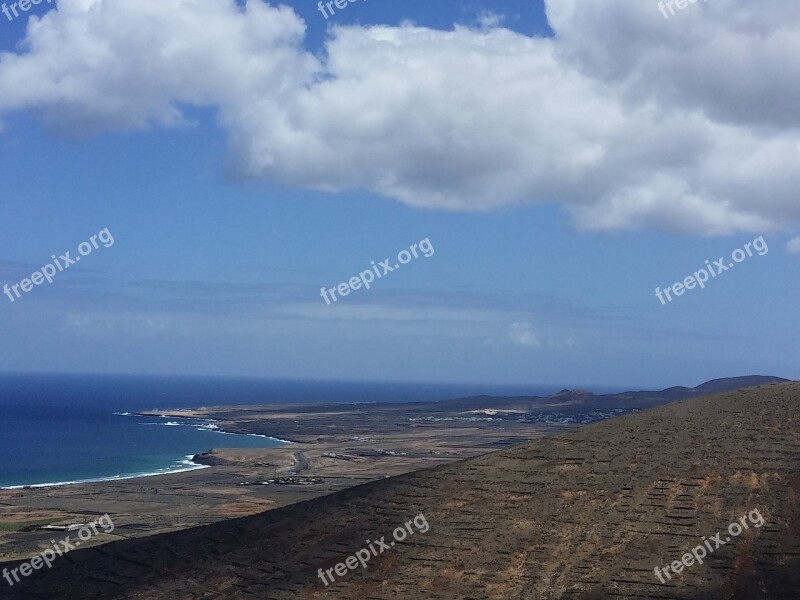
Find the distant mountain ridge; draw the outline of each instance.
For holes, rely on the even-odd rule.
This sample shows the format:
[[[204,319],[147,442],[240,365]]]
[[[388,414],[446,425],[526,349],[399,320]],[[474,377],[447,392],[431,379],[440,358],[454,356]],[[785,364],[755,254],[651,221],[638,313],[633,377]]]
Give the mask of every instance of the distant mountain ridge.
[[[693,388],[682,386],[675,386],[661,390],[628,391],[619,393],[598,395],[589,391],[564,389],[549,396],[523,396],[515,397],[480,395],[430,403],[436,406],[449,409],[462,408],[495,408],[501,406],[506,407],[511,404],[538,403],[545,401],[552,401],[590,404],[598,401],[612,403],[617,400],[625,403],[633,401],[645,408],[669,402],[764,385],[786,383],[792,381],[778,376],[750,375],[744,376],[714,379],[703,383]]]

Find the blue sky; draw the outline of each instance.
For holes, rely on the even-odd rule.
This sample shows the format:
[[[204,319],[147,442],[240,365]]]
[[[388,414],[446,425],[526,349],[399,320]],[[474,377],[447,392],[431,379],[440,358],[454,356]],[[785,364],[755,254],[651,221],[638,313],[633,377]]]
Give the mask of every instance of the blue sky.
[[[581,154],[561,144],[559,118],[596,128],[592,111],[609,98],[575,98],[574,108],[519,130],[519,147],[542,145],[542,154],[505,156],[506,140],[477,150],[480,169],[495,169],[468,186],[472,155],[437,156],[442,131],[408,140],[395,136],[353,150],[354,139],[329,130],[367,127],[367,108],[348,113],[332,95],[318,105],[329,109],[283,139],[274,136],[307,99],[308,81],[286,103],[286,116],[241,143],[263,120],[237,122],[257,101],[218,97],[204,89],[189,101],[173,89],[206,83],[181,69],[150,75],[143,82],[162,77],[181,119],[164,118],[159,96],[143,83],[126,96],[139,104],[119,111],[105,80],[91,70],[102,69],[68,44],[59,51],[72,60],[60,75],[50,61],[21,93],[18,73],[36,76],[37,63],[21,68],[21,57],[46,60],[46,47],[19,45],[30,33],[26,15],[11,24],[0,19],[0,106],[1,130],[0,283],[14,284],[107,226],[116,241],[12,303],[0,295],[0,326],[6,342],[0,351],[0,370],[78,372],[233,375],[322,379],[646,386],[693,385],[715,377],[760,373],[796,378],[798,257],[793,251],[797,229],[797,200],[783,200],[783,181],[748,179],[736,184],[758,157],[777,167],[797,158],[777,156],[798,123],[765,132],[738,166],[724,153],[687,178],[691,187],[678,195],[659,179],[620,193],[604,204],[619,179],[618,164],[598,165],[573,186],[564,184],[574,171],[548,173],[544,157]],[[458,34],[442,38],[457,22],[475,53],[497,35],[500,45],[511,39],[534,54],[548,51],[530,39],[554,43],[543,4],[526,2],[355,2],[326,23],[311,2],[288,3],[308,33],[286,56],[316,57],[356,105],[363,97],[365,76],[345,78],[359,69],[362,31],[386,24],[396,46],[432,43],[431,62],[443,61],[442,70],[463,71],[469,94],[444,93],[437,107],[420,100],[419,112],[403,111],[404,131],[435,108],[456,138],[486,115],[487,132],[516,129],[494,96],[471,107],[485,81],[447,58],[448,44],[463,43]],[[668,286],[762,234],[770,249],[662,307],[654,288]],[[329,307],[320,297],[320,286],[330,288],[427,237],[436,250]],[[711,122],[703,140],[704,155],[717,140],[753,128],[749,116],[700,93],[682,110],[684,122],[701,113]],[[692,144],[695,128],[673,133],[637,126],[667,173],[677,159],[664,156],[667,148]],[[568,47],[578,63],[561,65],[583,90],[620,80],[608,66],[580,65],[580,48]],[[52,94],[42,80],[62,81],[86,68],[91,95]],[[334,26],[349,26],[350,34],[327,61]],[[617,133],[585,155],[612,153],[627,134]],[[352,152],[375,170],[346,173]],[[736,196],[736,187],[764,189],[764,198],[749,200]],[[375,92],[377,120],[395,98]],[[33,24],[62,34],[67,24],[35,19]],[[549,111],[548,87],[530,97]],[[630,80],[619,104],[635,89],[641,94],[646,83]],[[72,9],[73,24],[83,18],[76,0],[60,4]],[[566,25],[559,20],[565,41],[581,27]],[[718,164],[730,165],[730,181],[719,179]],[[414,82],[394,93],[414,99]],[[420,60],[420,78],[437,71]],[[146,124],[128,120],[141,106]],[[543,177],[529,182],[527,172],[542,168]],[[759,123],[786,116],[757,114]],[[504,197],[506,180],[520,180]],[[333,169],[338,154],[349,159]]]

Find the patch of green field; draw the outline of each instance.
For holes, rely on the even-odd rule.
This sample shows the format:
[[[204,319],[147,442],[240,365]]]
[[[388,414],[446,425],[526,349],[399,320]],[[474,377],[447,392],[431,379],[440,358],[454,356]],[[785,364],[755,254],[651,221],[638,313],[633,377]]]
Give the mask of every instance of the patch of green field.
[[[26,527],[34,525],[47,525],[53,521],[50,519],[43,520],[24,521],[16,522],[4,522],[0,521],[0,532],[15,532]]]

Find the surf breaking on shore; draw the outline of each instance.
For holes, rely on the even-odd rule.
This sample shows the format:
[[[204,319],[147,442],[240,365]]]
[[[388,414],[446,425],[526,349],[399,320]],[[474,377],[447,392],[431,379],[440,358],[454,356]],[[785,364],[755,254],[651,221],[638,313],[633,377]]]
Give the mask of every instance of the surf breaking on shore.
[[[81,478],[63,481],[39,482],[0,486],[0,490],[13,490],[57,487],[93,483],[111,482],[151,477],[162,475],[170,475],[211,468],[210,465],[199,464],[192,461],[196,453],[186,455],[181,459],[168,466],[152,470],[127,472],[103,476]],[[283,444],[291,444],[295,442],[265,435],[252,433],[239,433],[231,432],[220,429],[213,419],[182,417],[179,420],[166,414],[162,414],[158,418],[165,419],[172,419],[165,422],[145,422],[137,424],[147,426],[158,426],[191,427],[198,431],[206,431],[217,434],[234,436],[255,437],[269,440]],[[124,411],[112,413],[116,416],[144,418],[152,418],[152,415],[146,415]],[[198,453],[204,449],[198,449]]]
[[[210,466],[194,463],[192,459],[194,455],[186,455],[186,458],[177,463],[182,466],[170,467],[155,471],[91,478],[82,479],[70,481],[28,484],[8,486],[0,486],[0,490],[11,490],[37,488],[58,487],[71,485],[117,481],[171,474],[187,472],[208,468]]]
[[[285,444],[294,444],[294,441],[256,433],[243,433],[227,431],[222,429],[217,425],[215,419],[196,417],[177,417],[169,412],[162,414],[158,418],[165,419],[180,419],[187,422],[182,422],[174,420],[163,423],[139,423],[143,425],[172,426],[185,426],[192,427],[199,431],[210,431],[217,434],[228,435],[252,437],[267,439]],[[152,415],[141,413],[136,414],[128,413],[113,413],[124,416],[152,417]]]

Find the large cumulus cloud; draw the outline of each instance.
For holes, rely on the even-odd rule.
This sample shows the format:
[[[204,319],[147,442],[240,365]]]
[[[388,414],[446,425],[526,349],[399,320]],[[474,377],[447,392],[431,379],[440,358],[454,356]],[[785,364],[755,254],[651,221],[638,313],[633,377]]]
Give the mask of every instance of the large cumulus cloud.
[[[556,202],[566,206],[580,227],[604,231],[652,227],[703,235],[786,227],[800,224],[800,100],[800,12],[794,0],[717,0],[695,3],[666,21],[653,3],[640,0],[547,0],[547,11],[555,38],[533,38],[493,25],[444,31],[410,25],[345,27],[333,29],[323,57],[303,49],[304,22],[290,9],[252,0],[243,9],[231,0],[61,0],[58,10],[31,20],[21,50],[0,56],[0,111],[30,110],[56,129],[73,134],[180,124],[186,104],[216,108],[242,176],[322,190],[364,189],[414,206],[454,210],[486,210],[519,203]]]

